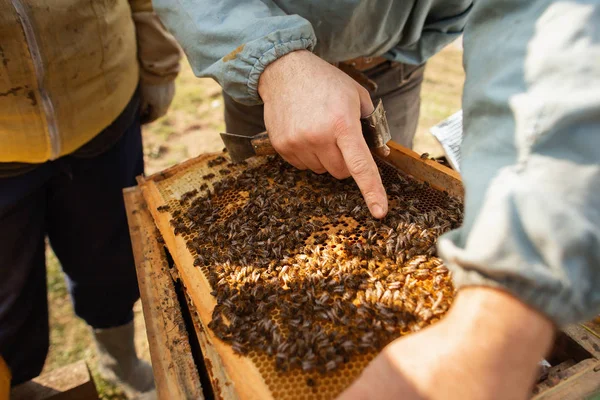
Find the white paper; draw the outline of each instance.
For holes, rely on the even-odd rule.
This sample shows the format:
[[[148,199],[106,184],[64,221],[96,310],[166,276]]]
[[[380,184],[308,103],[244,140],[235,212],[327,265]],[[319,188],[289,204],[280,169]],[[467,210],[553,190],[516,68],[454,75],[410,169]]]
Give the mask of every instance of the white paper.
[[[430,133],[439,141],[443,148],[450,164],[456,171],[460,172],[460,162],[461,158],[460,149],[462,143],[463,131],[463,127],[462,120],[463,114],[462,110],[460,110],[440,123],[430,129]]]

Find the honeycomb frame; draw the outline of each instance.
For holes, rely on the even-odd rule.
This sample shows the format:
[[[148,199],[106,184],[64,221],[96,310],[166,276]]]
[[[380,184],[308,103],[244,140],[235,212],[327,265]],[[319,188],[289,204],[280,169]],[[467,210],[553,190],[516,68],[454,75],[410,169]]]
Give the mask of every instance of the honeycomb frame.
[[[322,374],[316,371],[307,372],[291,371],[283,372],[275,370],[271,362],[266,361],[252,351],[245,357],[241,357],[233,352],[230,346],[220,341],[207,327],[211,317],[207,311],[215,306],[214,299],[200,293],[209,286],[206,278],[198,274],[198,270],[190,267],[193,256],[185,247],[186,236],[176,236],[165,215],[155,211],[160,205],[168,204],[175,209],[180,207],[179,199],[186,193],[199,187],[196,177],[208,175],[215,169],[207,169],[202,165],[217,155],[204,155],[188,163],[141,181],[142,190],[155,220],[172,253],[186,287],[192,298],[208,339],[222,360],[213,360],[211,364],[221,363],[230,381],[220,384],[226,390],[220,394],[226,398],[260,398],[295,399],[308,398],[313,399],[334,397],[355,378],[376,354],[364,354],[331,373]],[[424,208],[434,201],[437,193],[434,187],[422,194],[421,203]],[[248,161],[248,168],[260,166],[264,159],[255,158]],[[424,163],[413,154],[409,154],[413,162]],[[226,200],[233,204],[241,199],[231,197]],[[383,167],[395,172],[394,166],[387,164]],[[385,177],[391,174],[384,174],[384,185],[390,183]],[[234,175],[238,167],[229,166]],[[212,189],[211,182],[206,189]],[[218,181],[218,174],[214,179]]]

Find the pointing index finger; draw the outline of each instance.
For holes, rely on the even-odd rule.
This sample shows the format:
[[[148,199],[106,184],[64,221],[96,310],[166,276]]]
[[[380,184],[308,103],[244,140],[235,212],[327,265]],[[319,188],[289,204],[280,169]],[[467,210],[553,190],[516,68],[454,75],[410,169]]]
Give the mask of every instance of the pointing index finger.
[[[377,166],[369,149],[362,135],[360,123],[357,119],[350,128],[347,133],[340,134],[337,139],[337,143],[349,171],[360,189],[363,196],[372,215],[376,218],[383,218],[387,214],[388,208],[387,198]]]

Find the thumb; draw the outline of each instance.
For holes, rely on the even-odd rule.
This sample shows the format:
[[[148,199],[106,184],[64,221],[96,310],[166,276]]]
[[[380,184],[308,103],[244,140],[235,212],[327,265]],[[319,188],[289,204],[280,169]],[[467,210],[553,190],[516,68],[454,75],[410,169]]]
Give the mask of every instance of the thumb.
[[[357,91],[359,95],[361,117],[365,117],[373,113],[374,107],[369,91],[359,84],[355,82],[355,86],[357,87]]]

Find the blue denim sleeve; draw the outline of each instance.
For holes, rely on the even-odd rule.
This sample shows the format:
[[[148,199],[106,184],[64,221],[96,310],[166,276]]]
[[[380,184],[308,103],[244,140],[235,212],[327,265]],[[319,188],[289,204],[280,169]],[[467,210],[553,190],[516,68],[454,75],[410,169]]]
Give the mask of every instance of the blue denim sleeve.
[[[466,190],[464,227],[439,239],[439,250],[453,271],[457,286],[491,286],[505,290],[546,315],[558,324],[563,325],[589,318],[600,311],[600,2],[587,0],[558,1],[480,0],[476,4],[465,29],[464,60],[467,76],[463,101],[465,125],[461,167]]]
[[[447,45],[462,35],[474,2],[470,0],[452,0],[430,1],[420,1],[414,4],[412,12],[406,12],[398,16],[400,20],[405,19],[404,23],[408,29],[405,29],[395,46],[385,53],[386,57],[393,60],[414,65],[418,65],[423,63],[443,49]],[[408,6],[407,2],[399,2]]]
[[[289,52],[302,49],[312,50],[316,44],[316,39],[311,23],[297,15],[287,15],[270,0],[218,0],[153,0],[154,7],[161,19],[181,44],[196,75],[215,79],[231,97],[242,104],[253,105],[261,103],[257,90],[260,75],[267,65]]]

